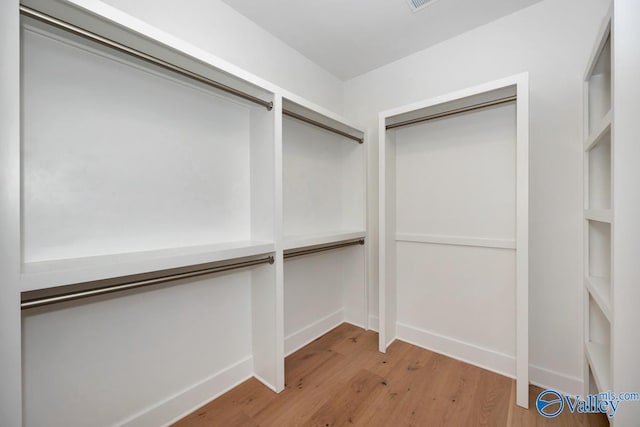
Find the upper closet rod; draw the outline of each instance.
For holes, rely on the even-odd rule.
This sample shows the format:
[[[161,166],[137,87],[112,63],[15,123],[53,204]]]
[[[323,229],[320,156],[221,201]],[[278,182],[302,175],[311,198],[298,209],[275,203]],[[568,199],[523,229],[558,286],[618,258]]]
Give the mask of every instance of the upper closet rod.
[[[153,285],[156,285],[173,281],[190,278],[252,266],[265,263],[274,264],[274,256],[268,256],[262,258],[239,262],[234,262],[219,266],[179,273],[143,280],[133,280],[133,276],[123,276],[121,282],[112,285],[100,286],[99,284],[113,279],[107,279],[96,281],[97,286],[82,291],[64,293],[56,295],[26,299],[21,302],[21,309],[29,309],[59,303],[97,296],[121,291],[130,290]]]
[[[359,239],[357,240],[327,245],[310,249],[295,250],[295,251],[284,254],[284,259],[286,259],[301,256],[315,253],[325,251],[346,247],[354,245],[364,245],[365,242],[364,239]]]
[[[20,13],[25,16],[29,17],[95,42],[143,60],[195,80],[262,106],[271,111],[273,107],[273,103],[259,98],[226,85],[190,71],[186,69],[127,46],[81,28],[20,4]]]
[[[299,120],[318,127],[340,135],[347,138],[354,140],[361,144],[364,142],[364,138],[358,137],[329,126],[296,113],[289,110],[283,109],[283,115],[285,115]]]
[[[386,125],[387,130],[414,124],[439,118],[446,117],[466,112],[511,102],[517,100],[517,96],[513,96],[507,97],[485,102],[469,106],[438,113],[431,115],[408,120],[392,124]]]

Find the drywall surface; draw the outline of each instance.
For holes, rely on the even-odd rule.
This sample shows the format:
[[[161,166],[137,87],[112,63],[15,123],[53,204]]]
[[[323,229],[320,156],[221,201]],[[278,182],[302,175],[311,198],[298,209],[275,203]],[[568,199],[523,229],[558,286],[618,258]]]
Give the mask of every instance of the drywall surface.
[[[245,240],[250,239],[250,166],[249,162],[250,110],[245,106],[170,75],[123,60],[118,57],[43,31],[24,27],[22,34],[22,109],[24,262],[28,262],[123,253]],[[62,117],[73,117],[78,123],[71,127]]]
[[[514,249],[516,226],[516,107],[513,103],[395,129],[395,175],[396,289],[398,337],[435,350],[481,364],[487,368],[515,376],[516,332],[516,253]],[[460,241],[470,237],[482,239],[474,246],[461,245]],[[503,242],[512,242],[512,248],[495,247]],[[438,245],[428,241],[430,237],[443,238]]]
[[[30,311],[23,317],[23,381],[25,426],[94,426],[121,425],[133,420],[132,425],[145,425],[145,417],[164,405],[173,408],[168,411],[172,417],[189,411],[175,409],[174,401],[182,398],[190,403],[187,409],[206,402],[223,389],[251,375],[251,272],[243,271],[209,277],[183,280],[150,290],[133,291],[113,297],[100,298]],[[204,398],[197,399],[201,387],[207,391]],[[238,367],[245,364],[249,367],[237,373]]]
[[[203,49],[291,92],[307,98],[313,102],[338,113],[342,112],[342,81],[281,41],[253,22],[219,0],[190,0],[158,2],[154,0],[105,0],[104,2],[152,25]]]
[[[523,72],[530,72],[530,346],[531,381],[577,393],[581,391],[583,358],[582,351],[582,79],[590,51],[610,2],[602,0],[547,0],[533,6],[353,79],[345,83],[345,112],[350,118],[366,124],[370,131],[369,146],[369,191],[370,227],[375,255],[377,234],[377,162],[377,112]],[[376,327],[377,287],[377,266],[371,266],[371,325]]]

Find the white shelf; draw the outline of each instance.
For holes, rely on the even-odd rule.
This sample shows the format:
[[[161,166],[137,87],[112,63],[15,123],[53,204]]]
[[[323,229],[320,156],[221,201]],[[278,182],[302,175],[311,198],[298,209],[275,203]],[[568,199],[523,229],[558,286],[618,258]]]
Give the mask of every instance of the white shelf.
[[[604,392],[610,390],[610,377],[609,373],[610,361],[610,357],[609,348],[605,345],[592,342],[587,342],[585,345],[585,352],[599,392]]]
[[[366,231],[362,230],[345,230],[341,231],[336,231],[320,233],[316,233],[297,235],[285,236],[283,248],[285,250],[295,249],[310,246],[321,245],[348,240],[363,238],[366,236]]]
[[[593,221],[588,221],[588,234],[586,243],[588,244],[588,257],[585,261],[587,262],[587,275],[597,277],[611,277],[611,225],[605,222]]]
[[[586,209],[584,212],[585,219],[592,221],[596,221],[606,223],[612,223],[612,213],[611,209]]]
[[[607,318],[607,316],[594,295],[588,296],[588,332],[586,336],[585,350],[587,358],[592,370],[597,385],[600,391],[608,391],[611,385],[610,378],[611,337],[611,323]],[[592,282],[596,287],[596,289],[603,290],[597,287],[603,284],[596,281]]]
[[[587,76],[588,92],[588,128],[590,133],[595,133],[597,128],[601,121],[611,109],[611,38],[606,30],[604,37],[599,45]]]
[[[585,279],[585,285],[591,296],[598,305],[602,312],[609,321],[612,320],[610,316],[611,312],[610,283],[610,278],[602,277],[586,276]]]
[[[607,210],[611,208],[611,178],[612,174],[611,163],[611,138],[603,138],[586,153],[586,165],[588,172],[587,180],[585,183],[588,189],[587,193],[588,209],[592,209]]]
[[[589,151],[603,140],[606,135],[610,130],[612,121],[612,114],[610,109],[590,134],[585,143],[584,151]]]
[[[219,244],[176,248],[139,252],[98,256],[27,263],[23,264],[21,279],[21,291],[27,291],[103,279],[141,273],[221,261],[273,252],[275,248],[274,242],[250,241],[237,241]]]

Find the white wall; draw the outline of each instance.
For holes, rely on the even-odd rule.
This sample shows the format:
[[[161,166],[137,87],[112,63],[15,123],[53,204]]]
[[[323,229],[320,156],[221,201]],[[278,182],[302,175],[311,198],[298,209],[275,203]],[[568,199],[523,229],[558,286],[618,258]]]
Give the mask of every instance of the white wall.
[[[211,244],[250,239],[250,109],[233,98],[221,97],[214,92],[146,66],[135,64],[112,53],[56,36],[44,30],[24,27],[22,34],[23,94],[22,98],[23,198],[24,261],[29,262]],[[60,117],[73,117],[78,123],[72,127]]]
[[[162,413],[154,422],[164,424],[178,414],[188,413],[194,405],[207,402],[214,394],[252,375],[251,314],[251,271],[239,271],[213,277],[190,279],[147,290],[33,310],[25,314],[23,322],[23,385],[25,426],[42,426],[121,425],[129,421],[135,426],[154,425],[150,420]],[[200,389],[205,389],[207,393],[200,397]]]
[[[388,131],[395,133],[395,179],[396,219],[395,224],[396,242],[396,269],[397,337],[455,357],[468,360],[495,371],[515,376],[516,332],[516,254],[514,250],[516,235],[516,105],[512,103]],[[485,239],[473,246],[460,245],[460,239]],[[504,242],[512,242],[512,248],[495,248]],[[433,245],[433,237],[443,240]]]
[[[530,72],[531,111],[530,167],[530,348],[531,378],[533,382],[575,392],[581,391],[582,355],[582,134],[582,78],[589,54],[608,4],[605,0],[547,0],[346,82],[345,87],[345,111],[352,119],[366,124],[371,131],[369,142],[370,165],[377,165],[377,112],[522,72]],[[377,167],[370,167],[369,184],[370,228],[375,243],[377,226]],[[370,308],[377,307],[377,270],[372,268]]]
[[[362,324],[363,289],[365,264],[364,259],[364,246],[357,245],[344,248],[287,259],[284,264],[285,354],[293,352],[344,321],[358,325]]]
[[[283,150],[284,236],[290,236],[364,229],[363,216],[364,197],[363,146],[357,143],[295,119],[285,118],[283,122]]]
[[[250,20],[219,0],[191,0],[171,1],[141,0],[104,0],[104,2],[117,8],[201,48],[291,92],[307,98],[311,101],[338,113],[342,112],[342,82],[337,78]]]

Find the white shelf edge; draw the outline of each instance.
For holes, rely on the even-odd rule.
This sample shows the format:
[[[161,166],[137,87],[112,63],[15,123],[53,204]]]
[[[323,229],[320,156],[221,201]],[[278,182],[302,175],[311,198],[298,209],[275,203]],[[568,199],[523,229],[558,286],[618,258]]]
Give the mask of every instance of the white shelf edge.
[[[509,249],[516,249],[516,243],[515,239],[508,239],[486,238],[459,236],[436,235],[411,233],[396,233],[395,240],[398,242],[403,242],[422,243],[448,245],[463,246],[469,246],[486,248]]]
[[[592,221],[607,223],[611,224],[612,220],[612,213],[611,209],[585,209],[584,214],[585,219]]]
[[[612,122],[612,113],[610,109],[604,116],[598,124],[594,131],[590,133],[585,142],[584,149],[585,152],[592,150],[595,146],[601,142],[603,137],[606,132],[610,130]]]
[[[347,231],[340,231],[321,233],[317,233],[296,235],[284,236],[283,249],[286,250],[296,249],[309,246],[320,245],[354,239],[362,238],[366,237],[366,231],[362,230],[351,230]]]
[[[365,134],[364,127],[358,125],[349,121],[349,120],[326,109],[310,102],[300,97],[294,96],[290,94],[285,94],[283,97],[283,108],[289,105],[289,109],[307,118],[318,121],[331,127],[345,127],[342,130],[348,133],[352,132],[362,134],[363,138]]]
[[[254,241],[237,241],[218,244],[167,249],[79,258],[24,263],[22,267],[21,280],[21,291],[28,291],[129,275],[227,260],[275,252],[275,246],[274,242]]]
[[[587,276],[585,278],[585,285],[589,293],[609,322],[611,322],[611,309],[610,286],[610,278]]]
[[[585,352],[599,392],[604,392],[609,391],[611,385],[609,376],[610,362],[610,357],[609,350],[605,345],[592,342],[587,342],[585,345]]]
[[[588,65],[584,75],[583,80],[587,81],[593,73],[593,71],[600,55],[605,45],[605,44],[611,33],[611,29],[612,9],[610,8],[601,24],[596,41],[590,55]]]

